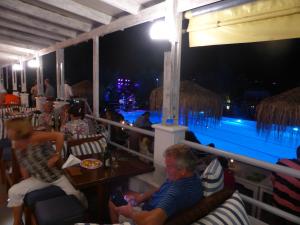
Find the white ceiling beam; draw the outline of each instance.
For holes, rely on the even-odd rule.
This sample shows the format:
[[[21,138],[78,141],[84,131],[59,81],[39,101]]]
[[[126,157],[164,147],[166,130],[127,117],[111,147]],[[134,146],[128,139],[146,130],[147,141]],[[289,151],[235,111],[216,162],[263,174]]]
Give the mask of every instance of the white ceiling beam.
[[[14,46],[23,48],[35,50],[39,50],[44,48],[43,45],[39,45],[35,43],[27,42],[29,41],[19,40],[15,38],[9,37],[2,35],[0,35],[0,42],[3,44],[13,45]]]
[[[101,2],[102,2],[119,9],[127,12],[134,15],[138,14],[139,11],[141,7],[142,6],[135,1],[133,0],[124,0],[120,1],[112,0],[97,0]]]
[[[1,50],[6,50],[10,52],[15,52],[17,55],[17,53],[26,54],[35,54],[36,51],[29,49],[18,47],[11,45],[0,43],[0,50],[3,49]]]
[[[100,23],[105,24],[109,24],[111,21],[112,17],[99,11],[90,8],[78,3],[71,0],[38,0],[36,1],[42,2],[48,5],[54,6],[55,7],[81,16],[97,22]]]
[[[5,59],[12,59],[17,60],[22,58],[22,56],[16,55],[9,53],[0,51],[0,58]]]
[[[80,31],[85,32],[87,32],[91,30],[91,24],[85,23],[72,18],[60,15],[60,14],[49,11],[32,5],[16,0],[7,0],[3,1],[0,1],[0,6],[4,7],[8,9],[23,13],[31,16],[37,18],[56,24],[63,26]]]
[[[113,21],[107,25],[103,25],[89,32],[81,34],[77,37],[73,39],[69,39],[62,42],[56,44],[48,48],[43,49],[39,51],[39,55],[47,54],[61,48],[65,48],[91,39],[96,36],[101,36],[131,27],[140,24],[160,18],[165,16],[166,6],[165,2],[162,2],[153,6],[140,11],[139,15],[130,15],[122,17]]]
[[[43,31],[29,27],[24,26],[20,25],[19,24],[4,20],[0,20],[0,26],[12,29],[14,30],[23,32],[36,35],[50,39],[57,41],[62,41],[66,39],[65,37],[59,35],[53,34]]]
[[[20,32],[7,29],[1,29],[1,26],[0,29],[0,34],[11,37],[17,38],[17,39],[29,41],[35,43],[41,44],[47,46],[49,46],[55,43],[55,41],[39,37],[40,36],[29,35],[31,34],[22,33]]]
[[[182,12],[196,8],[210,4],[221,1],[223,0],[178,0],[177,6],[177,10],[178,12]]]
[[[2,52],[18,56],[23,57],[30,56],[34,55],[32,54],[25,53],[23,52],[24,53],[20,52],[14,51],[10,49],[4,48],[0,46],[0,52]]]
[[[18,14],[6,9],[0,8],[0,16],[1,18],[16,22],[17,23],[31,27],[47,31],[51,33],[53,33],[61,35],[67,37],[76,37],[77,34],[76,31],[71,30],[60,27],[61,26],[54,25],[50,23],[41,21],[37,19],[34,19],[30,17],[24,15]]]

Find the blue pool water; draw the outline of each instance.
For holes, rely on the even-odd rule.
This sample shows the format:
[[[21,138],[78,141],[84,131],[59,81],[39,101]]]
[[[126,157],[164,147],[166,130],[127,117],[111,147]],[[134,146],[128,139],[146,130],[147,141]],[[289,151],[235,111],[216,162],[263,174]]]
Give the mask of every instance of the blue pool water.
[[[195,124],[189,124],[189,129],[193,131],[202,144],[215,143],[216,148],[254,158],[271,163],[275,163],[280,158],[296,158],[296,149],[300,144],[300,138],[293,138],[288,131],[279,139],[273,132],[268,136],[256,133],[256,125],[255,121],[244,120],[225,117],[223,117],[219,124],[212,126],[205,127],[201,126],[195,126]],[[145,111],[140,110],[132,112],[121,112],[124,116],[126,121],[132,123]],[[152,112],[150,119],[152,123],[161,123],[161,114],[156,112]],[[293,132],[300,132],[297,128],[293,128]]]

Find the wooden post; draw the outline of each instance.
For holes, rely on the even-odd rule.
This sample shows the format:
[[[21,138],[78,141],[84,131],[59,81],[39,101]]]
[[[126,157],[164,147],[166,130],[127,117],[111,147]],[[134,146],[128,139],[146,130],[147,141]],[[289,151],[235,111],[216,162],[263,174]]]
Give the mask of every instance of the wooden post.
[[[93,38],[93,114],[95,117],[99,117],[99,37],[97,36]]]
[[[167,7],[166,20],[167,26],[171,28],[172,37],[170,41],[171,43],[171,51],[166,53],[165,52],[164,67],[164,77],[163,116],[162,115],[163,120],[162,123],[172,125],[178,125],[179,115],[179,106],[180,84],[180,73],[181,55],[182,17],[182,13],[177,13],[177,1],[171,0],[167,0]]]

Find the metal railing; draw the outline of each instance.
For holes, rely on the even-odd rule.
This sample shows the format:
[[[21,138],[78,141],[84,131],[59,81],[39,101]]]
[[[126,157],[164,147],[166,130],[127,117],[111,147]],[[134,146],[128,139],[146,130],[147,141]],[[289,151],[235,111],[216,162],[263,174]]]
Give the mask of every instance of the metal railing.
[[[126,124],[124,124],[109,120],[101,118],[97,118],[93,116],[89,115],[87,115],[85,116],[89,118],[98,121],[108,124],[108,131],[109,135],[108,140],[109,144],[124,150],[128,152],[153,162],[153,157],[148,156],[140,153],[124,146],[112,141],[110,137],[111,125],[126,129],[136,132],[144,134],[149,136],[154,137],[154,131],[151,131],[135,127],[130,126]]]
[[[258,160],[244,156],[224,151],[224,150],[219,149],[197,144],[193,142],[182,140],[181,143],[183,143],[195,149],[217,155],[223,156],[227,158],[231,158],[238,161],[258,167],[266,169],[271,171],[285,174],[290,176],[295,177],[300,179],[300,174],[299,170],[294,169],[279,165],[277,165]]]
[[[300,174],[299,170],[294,169],[279,165],[272,164],[251,158],[232,153],[224,151],[219,149],[206,146],[185,140],[181,140],[180,142],[185,144],[195,149],[217,155],[236,160],[247,164],[265,169],[275,172],[282,173],[293,177],[300,178]],[[249,203],[267,211],[271,212],[272,214],[277,215],[287,220],[295,223],[300,225],[300,218],[292,214],[264,203],[255,199],[249,197],[242,194],[240,194],[241,198],[245,201],[249,202]]]
[[[300,178],[300,173],[298,170],[282,166],[269,163],[251,158],[244,156],[232,153],[219,149],[210,147],[181,139],[180,143],[183,143],[195,149],[228,158],[254,166],[269,170],[274,172],[281,173],[288,175],[293,177]],[[300,224],[300,218],[294,215],[272,206],[240,193],[241,198],[245,201],[260,208],[272,213],[273,214],[281,217],[296,224]],[[140,128],[134,127],[124,124],[101,118],[97,118],[90,115],[86,115],[87,117],[98,121],[103,122],[109,125],[109,130],[111,125],[123,128],[154,137],[155,132],[146,130]],[[142,154],[125,147],[117,143],[113,142],[109,140],[109,143],[115,146],[138,156],[146,159],[154,162],[153,158]]]

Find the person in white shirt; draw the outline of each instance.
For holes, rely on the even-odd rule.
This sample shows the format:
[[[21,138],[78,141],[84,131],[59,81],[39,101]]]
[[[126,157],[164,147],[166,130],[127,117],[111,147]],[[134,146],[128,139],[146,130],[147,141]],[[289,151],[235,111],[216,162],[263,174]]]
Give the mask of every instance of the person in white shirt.
[[[5,88],[4,87],[2,83],[0,83],[0,105],[4,104],[5,102],[5,97],[6,93],[7,93]]]
[[[65,100],[69,100],[73,97],[73,93],[72,88],[69,84],[69,83],[66,79],[64,86],[64,96]]]

